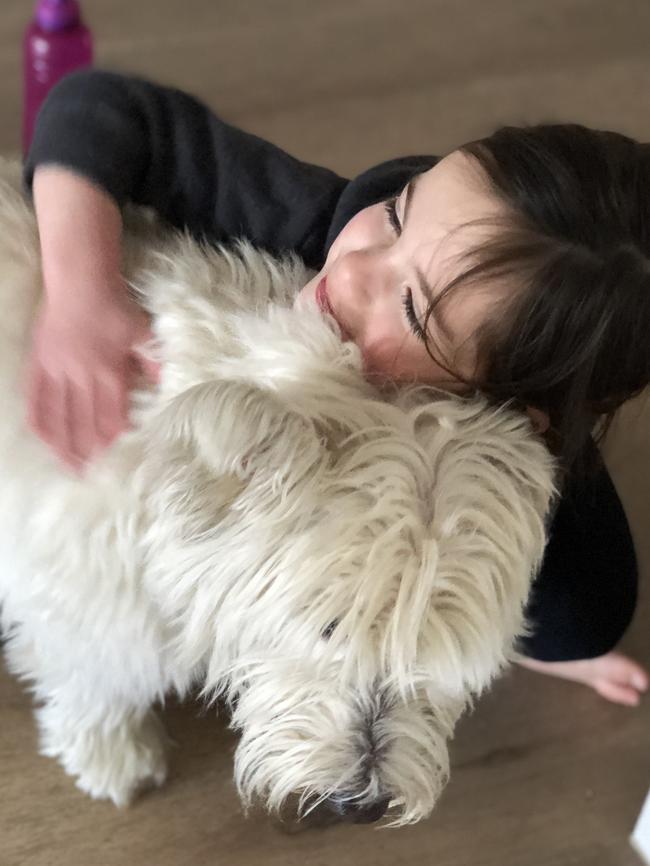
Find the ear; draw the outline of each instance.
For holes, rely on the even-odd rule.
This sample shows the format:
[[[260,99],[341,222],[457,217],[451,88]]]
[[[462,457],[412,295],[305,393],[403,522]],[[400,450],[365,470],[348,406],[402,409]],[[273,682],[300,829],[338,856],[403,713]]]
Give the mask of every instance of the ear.
[[[303,460],[314,461],[322,450],[320,441],[308,419],[304,419],[288,407],[277,394],[246,382],[226,379],[201,382],[188,388],[167,402],[153,421],[150,437],[150,448],[161,448],[166,444],[187,449],[188,455],[197,455],[214,473],[221,474],[240,470],[252,473],[258,463],[266,467],[285,467],[297,448]],[[293,462],[297,467],[300,462],[293,458]]]
[[[546,432],[550,425],[550,420],[548,415],[543,411],[528,405],[526,411],[532,422],[534,428],[537,433],[542,434]]]

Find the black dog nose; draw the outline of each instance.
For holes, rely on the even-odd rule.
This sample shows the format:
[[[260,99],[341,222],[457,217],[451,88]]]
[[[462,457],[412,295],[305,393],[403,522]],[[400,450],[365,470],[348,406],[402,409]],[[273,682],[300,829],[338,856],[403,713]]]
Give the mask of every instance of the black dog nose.
[[[390,803],[390,798],[384,798],[368,803],[359,803],[358,801],[341,799],[333,797],[326,801],[329,808],[338,815],[355,823],[372,823],[381,819],[387,810]]]

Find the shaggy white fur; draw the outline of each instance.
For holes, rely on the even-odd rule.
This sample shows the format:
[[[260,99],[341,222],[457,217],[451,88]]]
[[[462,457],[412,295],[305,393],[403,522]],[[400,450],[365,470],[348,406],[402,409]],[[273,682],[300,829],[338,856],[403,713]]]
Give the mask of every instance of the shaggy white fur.
[[[142,222],[126,237],[126,270],[135,292],[153,316],[162,376],[160,387],[133,395],[133,427],[80,478],[68,473],[26,427],[21,378],[30,328],[40,291],[39,254],[34,215],[20,193],[17,166],[3,164],[0,194],[0,396],[3,408],[0,424],[0,597],[8,663],[15,673],[33,683],[43,753],[56,757],[87,793],[125,805],[139,787],[165,778],[165,738],[151,706],[172,689],[182,695],[197,686],[206,698],[226,697],[239,738],[234,777],[245,806],[258,797],[272,811],[296,795],[304,812],[322,800],[362,817],[391,804],[389,827],[419,820],[431,811],[449,775],[447,744],[459,716],[512,659],[514,638],[527,630],[522,611],[544,548],[544,518],[553,490],[553,462],[524,416],[422,387],[403,389],[387,399],[362,378],[360,353],[312,303],[293,301],[309,276],[295,256],[279,262],[243,243],[230,250],[202,249],[191,240]]]

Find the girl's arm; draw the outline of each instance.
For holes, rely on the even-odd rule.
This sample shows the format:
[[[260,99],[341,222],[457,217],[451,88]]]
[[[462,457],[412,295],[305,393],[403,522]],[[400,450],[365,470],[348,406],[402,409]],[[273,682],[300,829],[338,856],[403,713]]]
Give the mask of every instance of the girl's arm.
[[[32,344],[28,361],[26,387],[29,426],[69,465],[78,471],[87,460],[110,443],[127,426],[128,392],[134,373],[139,371],[155,380],[158,372],[137,355],[137,346],[151,336],[146,315],[129,298],[121,274],[121,214],[113,199],[86,179],[57,166],[46,165],[36,170],[33,188],[43,262],[44,295],[32,333]]]
[[[153,207],[167,221],[215,242],[241,236],[274,253],[292,250],[300,254],[309,266],[319,266],[330,222],[340,196],[348,181],[327,169],[301,162],[272,144],[222,121],[199,101],[186,93],[141,79],[93,69],[68,76],[53,89],[40,112],[23,176],[29,189],[37,167],[48,164],[61,165],[90,180],[110,195],[119,207],[128,201]]]
[[[334,208],[347,182],[328,170],[300,162],[273,145],[226,124],[189,95],[142,80],[100,71],[86,71],[67,77],[52,90],[39,115],[24,174],[26,186],[33,194],[40,234],[45,290],[44,301],[34,327],[26,387],[30,425],[67,463],[77,469],[114,439],[127,425],[128,391],[139,360],[135,347],[149,336],[147,318],[129,301],[121,274],[121,206],[127,202],[153,207],[167,222],[217,242],[241,236],[275,253],[294,250],[310,265],[317,267]]]

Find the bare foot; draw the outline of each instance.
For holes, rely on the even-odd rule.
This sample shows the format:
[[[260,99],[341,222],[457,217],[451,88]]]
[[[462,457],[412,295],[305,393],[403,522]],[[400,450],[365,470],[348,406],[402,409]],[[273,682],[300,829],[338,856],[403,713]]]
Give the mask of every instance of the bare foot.
[[[532,670],[582,683],[590,686],[608,700],[630,706],[638,706],[640,702],[640,694],[647,691],[650,680],[648,673],[641,665],[621,653],[613,651],[597,658],[563,662],[543,662],[520,656],[516,660],[518,664]]]

